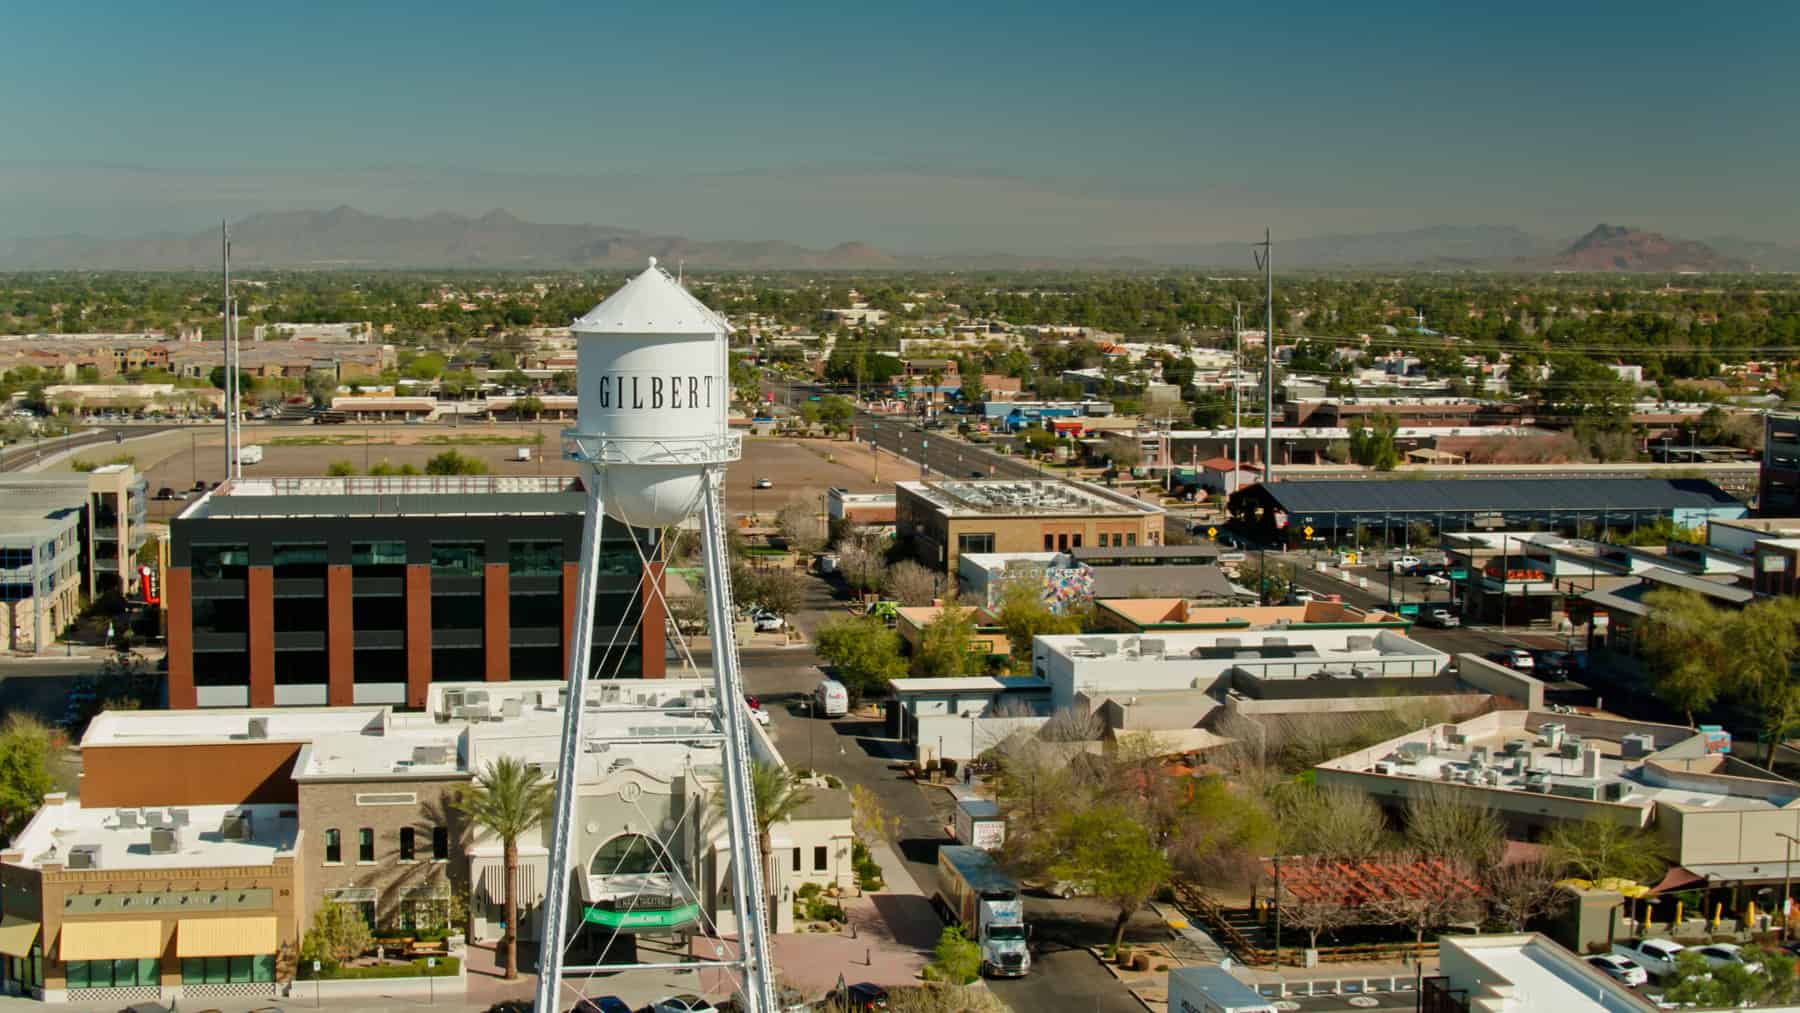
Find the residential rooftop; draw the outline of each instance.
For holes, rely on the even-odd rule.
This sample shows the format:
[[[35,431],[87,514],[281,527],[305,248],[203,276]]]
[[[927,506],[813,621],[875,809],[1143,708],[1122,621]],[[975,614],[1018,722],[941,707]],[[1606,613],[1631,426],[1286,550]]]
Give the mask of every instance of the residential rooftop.
[[[1028,480],[908,481],[896,483],[897,487],[925,500],[950,517],[1140,515],[1164,513],[1163,508],[1085,483],[1036,479]]]
[[[7,850],[23,854],[15,864],[35,868],[58,864],[69,870],[91,869],[102,871],[181,869],[229,866],[265,866],[294,853],[299,833],[296,809],[290,805],[193,806],[160,808],[83,808],[79,799],[53,794]]]

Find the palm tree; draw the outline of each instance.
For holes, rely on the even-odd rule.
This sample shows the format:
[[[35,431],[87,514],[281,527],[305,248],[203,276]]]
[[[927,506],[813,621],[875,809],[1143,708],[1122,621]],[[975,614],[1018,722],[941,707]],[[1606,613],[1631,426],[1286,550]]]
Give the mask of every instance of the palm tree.
[[[500,941],[506,980],[518,979],[517,956],[518,900],[517,896],[518,840],[538,829],[548,816],[554,794],[554,783],[546,780],[540,770],[508,755],[491,762],[457,798],[456,807],[471,823],[501,840],[503,849],[504,893],[503,910],[504,932]]]
[[[765,890],[769,891],[769,911],[773,917],[775,904],[771,830],[774,824],[787,820],[813,800],[813,796],[790,769],[775,763],[755,760],[750,771],[750,783],[759,855],[763,869]],[[725,797],[722,791],[714,799],[715,808],[722,816],[725,811]]]

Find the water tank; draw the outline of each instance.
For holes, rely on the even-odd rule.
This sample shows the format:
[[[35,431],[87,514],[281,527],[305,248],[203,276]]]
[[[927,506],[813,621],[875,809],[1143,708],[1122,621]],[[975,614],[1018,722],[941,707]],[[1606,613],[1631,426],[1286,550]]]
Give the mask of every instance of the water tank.
[[[704,466],[736,457],[727,419],[731,395],[726,337],[732,328],[651,261],[651,266],[571,325],[578,353],[578,423],[565,438],[574,456],[597,466],[589,480],[600,481],[603,507],[609,517],[636,526],[667,526],[688,517],[698,508]]]

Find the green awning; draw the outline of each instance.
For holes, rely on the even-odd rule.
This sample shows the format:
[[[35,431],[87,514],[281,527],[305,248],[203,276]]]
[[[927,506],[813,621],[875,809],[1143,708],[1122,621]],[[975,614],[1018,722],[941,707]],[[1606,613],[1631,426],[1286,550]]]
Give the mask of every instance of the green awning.
[[[671,928],[697,919],[699,912],[698,904],[687,904],[669,908],[658,908],[617,911],[606,910],[595,906],[586,906],[583,916],[585,922],[613,928]]]

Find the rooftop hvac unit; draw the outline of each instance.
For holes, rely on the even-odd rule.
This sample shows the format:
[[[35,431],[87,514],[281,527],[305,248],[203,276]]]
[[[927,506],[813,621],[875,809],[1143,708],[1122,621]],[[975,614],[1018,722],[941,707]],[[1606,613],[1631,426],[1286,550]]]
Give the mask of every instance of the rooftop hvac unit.
[[[189,825],[190,821],[190,810],[183,808],[170,808],[169,813],[170,821],[171,825],[178,827],[184,827]]]
[[[181,850],[181,832],[179,828],[171,827],[156,827],[151,829],[149,846],[151,854],[175,854]]]
[[[1485,764],[1489,757],[1489,749],[1485,746],[1475,746],[1471,751],[1471,763],[1477,766],[1481,766]]]
[[[1526,779],[1524,790],[1542,793],[1548,793],[1550,789],[1548,775],[1540,772],[1529,774]]]
[[[1507,756],[1514,756],[1519,755],[1529,748],[1529,741],[1522,739],[1508,739],[1503,746],[1503,753]]]
[[[151,827],[160,827],[167,824],[167,818],[164,812],[158,809],[146,810],[144,816],[144,822]]]
[[[1557,751],[1560,758],[1565,759],[1575,759],[1580,757],[1582,748],[1581,741],[1578,737],[1567,737],[1559,745]]]
[[[1538,742],[1552,749],[1559,748],[1566,729],[1563,723],[1545,723],[1540,727]]]
[[[139,810],[128,808],[122,808],[117,811],[118,826],[122,828],[136,828],[139,824]]]
[[[1614,781],[1604,782],[1602,789],[1602,800],[1608,802],[1621,802],[1626,793],[1626,785],[1623,781]]]
[[[1377,762],[1374,766],[1375,774],[1388,775],[1393,772],[1393,767],[1391,763],[1385,762]]]
[[[247,736],[251,739],[268,739],[268,719],[264,717],[255,717],[248,720]]]
[[[1448,744],[1452,746],[1462,746],[1467,744],[1468,737],[1465,733],[1457,731],[1447,732],[1446,739]]]
[[[449,746],[441,745],[423,745],[414,747],[411,761],[415,764],[432,765],[449,763],[451,759]]]
[[[1444,764],[1439,769],[1440,779],[1447,782],[1452,781],[1456,778],[1457,770],[1448,764]]]
[[[65,868],[72,869],[95,869],[100,867],[101,861],[101,847],[97,844],[76,845],[70,848]]]
[[[1483,776],[1484,783],[1489,786],[1499,786],[1501,777],[1500,771],[1491,768],[1484,771]]]
[[[235,812],[226,814],[221,824],[220,835],[222,839],[241,842],[253,839],[251,812]]]
[[[521,716],[523,707],[523,701],[515,696],[503,701],[501,708],[501,717],[509,719]]]
[[[1651,735],[1642,733],[1635,733],[1622,736],[1620,740],[1622,757],[1626,759],[1639,759],[1647,756],[1655,752],[1654,740]]]

